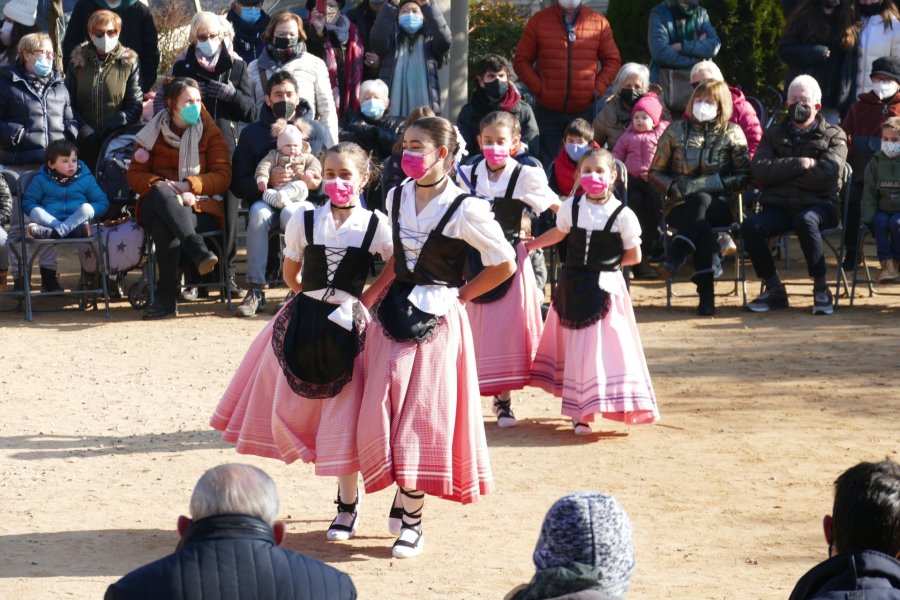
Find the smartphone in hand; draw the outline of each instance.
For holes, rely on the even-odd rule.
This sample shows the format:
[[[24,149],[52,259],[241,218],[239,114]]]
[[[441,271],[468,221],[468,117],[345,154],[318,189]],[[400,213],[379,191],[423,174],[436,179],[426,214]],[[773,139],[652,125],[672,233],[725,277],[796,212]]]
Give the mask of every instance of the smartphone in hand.
[[[316,0],[316,6],[315,10],[320,14],[326,17],[327,11],[327,0]]]

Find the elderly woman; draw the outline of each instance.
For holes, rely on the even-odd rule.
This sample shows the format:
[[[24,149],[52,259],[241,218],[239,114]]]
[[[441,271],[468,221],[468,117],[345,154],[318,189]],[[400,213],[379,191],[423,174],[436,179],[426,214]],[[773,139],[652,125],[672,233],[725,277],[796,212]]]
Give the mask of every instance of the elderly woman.
[[[277,71],[283,70],[291,73],[297,82],[299,97],[307,102],[314,110],[314,118],[326,127],[334,140],[338,140],[338,118],[328,70],[324,61],[307,51],[306,42],[307,38],[301,17],[287,12],[274,15],[262,36],[266,46],[258,58],[249,65],[250,80],[257,106],[261,107],[264,103],[266,82]]]
[[[441,93],[438,75],[439,67],[447,60],[452,40],[452,35],[440,10],[429,0],[393,0],[382,5],[370,35],[371,50],[380,58],[379,78],[387,83],[393,101],[390,110],[390,114],[405,118],[412,109],[427,105],[437,114],[441,114]]]
[[[687,106],[691,118],[672,123],[661,137],[649,171],[650,183],[664,198],[663,209],[667,223],[677,231],[667,257],[660,266],[660,276],[671,280],[689,255],[693,254],[694,272],[691,277],[696,285],[700,299],[698,309],[700,315],[714,315],[714,257],[716,242],[712,227],[729,225],[736,220],[728,196],[741,192],[750,181],[750,161],[746,138],[738,125],[730,122],[732,111],[731,93],[723,81],[705,80],[694,89]]]
[[[323,60],[328,69],[336,107],[339,118],[358,110],[361,101],[359,97],[361,83],[363,78],[365,50],[361,36],[357,28],[342,11],[346,0],[328,0],[326,15],[315,11],[316,0],[307,0],[306,6],[310,11],[308,37],[307,43],[309,51]]]
[[[728,86],[732,99],[733,110],[730,122],[737,124],[745,134],[751,160],[762,138],[763,130],[756,110],[739,88]],[[697,63],[692,69],[690,75],[692,88],[696,86],[706,79],[725,82],[724,77],[720,69],[713,61],[704,60]],[[686,113],[685,118],[690,118]]]
[[[102,142],[111,133],[117,129],[140,119],[142,107],[138,56],[133,50],[125,47],[120,42],[121,19],[115,12],[100,10],[93,13],[88,21],[89,40],[76,47],[73,51],[66,75],[66,84],[74,105],[74,114],[79,123],[79,156],[91,169],[95,168]]]
[[[613,94],[593,119],[594,140],[603,147],[605,143],[610,150],[614,148],[617,142],[631,121],[634,104],[650,89],[650,73],[647,66],[637,63],[626,63],[621,68],[610,86]],[[662,118],[667,121],[671,120],[668,111],[664,109]]]
[[[139,146],[126,174],[128,184],[140,197],[137,208],[138,220],[151,235],[155,244],[158,268],[158,281],[155,301],[145,312],[144,319],[170,318],[177,315],[176,298],[178,283],[178,270],[182,249],[201,275],[212,272],[218,259],[207,247],[199,231],[224,228],[224,210],[221,198],[228,189],[231,179],[230,155],[225,138],[203,106],[200,86],[191,78],[174,78],[164,85],[167,109],[159,113],[136,135]],[[137,154],[149,149],[149,158]]]

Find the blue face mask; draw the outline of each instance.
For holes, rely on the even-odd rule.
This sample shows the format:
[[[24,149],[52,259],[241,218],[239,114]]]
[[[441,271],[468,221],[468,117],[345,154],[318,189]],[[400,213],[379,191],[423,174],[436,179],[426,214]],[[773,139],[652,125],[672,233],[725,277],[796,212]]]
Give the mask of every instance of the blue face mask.
[[[417,13],[405,13],[399,17],[399,26],[408,34],[414,34],[422,28],[424,20],[422,15]]]
[[[362,114],[371,119],[376,119],[381,117],[385,110],[385,103],[379,98],[371,98],[362,103],[361,109]]]
[[[211,39],[204,41],[198,41],[196,47],[199,53],[206,58],[210,58],[216,54],[219,49],[221,42],[217,39]]]
[[[580,144],[566,143],[565,148],[566,152],[570,159],[576,162],[586,153],[590,146],[586,143],[584,144]]]
[[[188,125],[196,125],[200,120],[201,110],[200,103],[192,104],[186,105],[179,110],[179,117]]]
[[[34,65],[34,70],[35,74],[41,77],[44,77],[50,74],[52,70],[52,60],[45,57],[39,57],[36,61]]]
[[[250,23],[254,23],[260,19],[261,15],[261,8],[257,6],[252,7],[246,6],[241,8],[240,16],[243,21]]]

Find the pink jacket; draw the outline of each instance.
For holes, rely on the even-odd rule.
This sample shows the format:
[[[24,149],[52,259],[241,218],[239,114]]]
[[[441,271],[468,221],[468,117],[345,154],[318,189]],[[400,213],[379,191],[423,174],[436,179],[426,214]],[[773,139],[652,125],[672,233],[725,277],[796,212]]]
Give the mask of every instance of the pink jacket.
[[[669,121],[661,120],[655,129],[648,132],[639,132],[635,131],[632,124],[628,125],[625,131],[617,142],[613,150],[614,157],[624,163],[630,177],[638,177],[647,182],[649,168],[656,151],[659,139],[669,125]]]

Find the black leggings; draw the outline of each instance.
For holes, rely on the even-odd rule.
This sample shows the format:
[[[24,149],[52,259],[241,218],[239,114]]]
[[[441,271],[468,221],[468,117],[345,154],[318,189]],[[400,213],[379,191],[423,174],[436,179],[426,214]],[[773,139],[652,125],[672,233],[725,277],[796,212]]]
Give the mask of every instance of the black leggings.
[[[711,270],[715,239],[712,228],[728,226],[735,221],[726,199],[714,197],[707,193],[698,193],[687,196],[684,203],[672,209],[667,216],[667,224],[676,229],[676,235],[689,239],[693,247],[685,241],[676,237],[669,254],[674,263],[679,263],[689,254],[693,254],[694,271]]]

